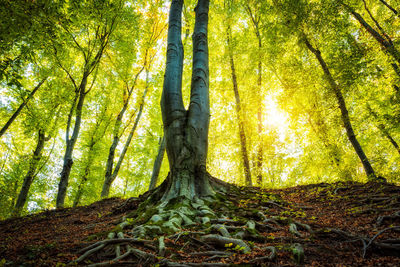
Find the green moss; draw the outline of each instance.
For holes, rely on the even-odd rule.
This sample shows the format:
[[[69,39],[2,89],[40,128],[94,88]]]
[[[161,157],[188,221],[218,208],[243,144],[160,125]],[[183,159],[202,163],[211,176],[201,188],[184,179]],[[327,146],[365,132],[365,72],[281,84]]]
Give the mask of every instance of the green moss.
[[[86,237],[87,241],[91,241],[99,239],[103,239],[106,238],[109,233],[109,231],[102,231],[104,232],[100,232],[95,234],[89,235],[87,238]]]

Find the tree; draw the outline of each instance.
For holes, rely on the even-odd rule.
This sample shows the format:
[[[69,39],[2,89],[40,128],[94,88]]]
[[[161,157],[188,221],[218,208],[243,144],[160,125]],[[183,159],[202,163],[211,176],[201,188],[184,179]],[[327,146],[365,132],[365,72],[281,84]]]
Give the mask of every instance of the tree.
[[[87,183],[93,167],[95,160],[96,154],[99,154],[98,144],[104,136],[107,129],[110,123],[110,119],[107,114],[108,105],[103,103],[103,110],[100,111],[96,119],[94,126],[90,129],[89,133],[88,142],[85,146],[87,150],[82,168],[80,170],[78,178],[79,182],[78,183],[77,191],[74,198],[73,203],[73,207],[77,206],[81,201],[82,197],[84,194],[84,190]]]
[[[258,139],[258,145],[256,160],[256,170],[257,184],[261,186],[263,177],[263,142],[263,126],[262,109],[263,111],[262,102],[262,70],[262,39],[261,32],[260,28],[261,18],[257,11],[257,10],[261,10],[261,6],[256,4],[253,12],[252,7],[248,3],[247,2],[246,6],[246,10],[250,16],[251,20],[258,43],[258,49],[257,72],[257,107],[257,115],[258,123],[257,127]],[[256,3],[262,3],[257,1]]]
[[[47,78],[42,79],[29,94],[27,98],[23,100],[23,101],[18,108],[13,114],[3,127],[0,130],[0,137],[5,133],[14,120],[15,120],[22,110],[27,104],[31,98],[33,98],[34,95],[39,88],[40,88]]]
[[[208,132],[210,111],[209,100],[208,44],[207,40],[208,12],[209,0],[199,0],[195,9],[196,15],[193,37],[193,63],[191,91],[189,109],[185,110],[182,98],[182,84],[183,50],[181,38],[181,17],[183,0],[174,0],[171,5],[169,21],[167,58],[161,106],[168,159],[170,164],[170,174],[165,183],[166,187],[160,200],[166,201],[179,197],[184,197],[192,201],[200,197],[211,196],[215,194],[208,180],[206,169],[206,164],[208,145]]]
[[[42,157],[42,154],[45,143],[47,141],[52,137],[46,136],[44,131],[41,129],[39,129],[38,134],[38,139],[36,147],[33,153],[32,158],[29,164],[29,169],[25,177],[16,203],[13,212],[13,216],[19,216],[26,202],[29,190],[35,176],[36,176],[36,172],[40,161]]]
[[[383,29],[377,21],[372,15],[364,0],[364,6],[369,15],[381,33],[374,29],[370,24],[366,22],[364,18],[350,6],[341,1],[339,1],[353,16],[368,33],[381,45],[382,49],[386,51],[397,63],[393,63],[392,65],[399,77],[400,76],[400,72],[398,64],[400,64],[400,52],[395,45],[392,39]]]
[[[104,198],[108,196],[112,182],[114,181],[117,176],[122,164],[124,158],[126,154],[140,120],[143,110],[145,102],[145,98],[148,91],[149,75],[149,71],[150,70],[146,69],[146,83],[144,92],[140,101],[139,107],[134,123],[129,132],[129,134],[119,157],[116,165],[113,170],[113,163],[116,146],[119,140],[118,135],[114,135],[113,143],[110,148],[110,151],[107,163],[105,179],[103,185],[101,194],[101,198]],[[118,128],[121,121],[122,117],[120,117],[121,113],[120,112],[116,122],[116,126],[114,129],[114,134],[119,130]]]
[[[231,29],[228,25],[227,34],[227,39],[229,59],[231,69],[231,73],[233,89],[235,95],[236,107],[236,113],[237,121],[239,129],[239,133],[241,149],[242,158],[245,176],[246,186],[252,186],[252,182],[251,175],[249,160],[247,149],[247,144],[245,131],[244,126],[244,120],[243,109],[240,97],[238,86],[235,66],[233,54],[232,35]]]
[[[153,165],[153,169],[151,179],[150,178],[149,190],[155,189],[159,179],[159,175],[161,167],[165,152],[165,139],[164,134],[162,138],[160,138],[159,145],[158,153]]]
[[[373,169],[359,142],[358,141],[353,129],[348,113],[345,101],[340,88],[333,78],[326,63],[322,57],[321,52],[317,49],[312,46],[307,37],[308,36],[303,35],[304,42],[307,47],[314,55],[317,59],[324,73],[329,84],[335,95],[340,108],[342,121],[346,131],[349,140],[362,163],[366,174],[369,180],[376,180],[377,178]]]
[[[86,96],[91,90],[95,81],[95,76],[88,90],[89,77],[98,67],[104,52],[109,43],[110,37],[116,25],[118,11],[122,2],[116,4],[114,14],[102,14],[102,12],[107,12],[106,5],[98,6],[89,7],[97,11],[100,20],[101,26],[95,28],[90,39],[83,39],[84,44],[81,44],[76,37],[76,33],[70,31],[68,25],[64,25],[65,34],[69,37],[70,41],[74,43],[75,49],[80,53],[84,60],[81,69],[82,73],[80,77],[80,82],[76,82],[76,80],[61,62],[57,54],[57,48],[54,46],[55,55],[60,67],[64,70],[70,79],[74,89],[74,98],[72,102],[67,124],[65,137],[66,147],[63,162],[63,166],[60,177],[56,203],[57,208],[63,208],[68,186],[69,178],[73,163],[73,151],[78,138],[81,126],[82,116],[82,112]],[[75,120],[73,128],[72,126],[72,119],[75,114]],[[81,9],[87,8],[83,3]],[[72,127],[72,135],[69,134]]]

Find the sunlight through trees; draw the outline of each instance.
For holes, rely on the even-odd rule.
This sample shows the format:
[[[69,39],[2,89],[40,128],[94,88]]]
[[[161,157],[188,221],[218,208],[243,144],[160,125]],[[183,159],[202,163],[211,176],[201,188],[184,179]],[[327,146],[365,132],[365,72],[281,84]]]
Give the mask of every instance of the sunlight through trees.
[[[300,184],[340,181],[363,181],[379,178],[398,183],[400,172],[400,32],[400,5],[397,1],[315,0],[238,1],[219,0],[210,2],[208,42],[209,46],[209,122],[207,169],[211,175],[231,183],[276,188]],[[39,0],[35,1],[4,1],[1,8],[0,65],[0,219],[56,207],[84,205],[111,196],[137,196],[161,183],[167,176],[169,169],[168,157],[163,146],[164,131],[160,106],[166,60],[168,24],[169,1],[160,0],[142,1],[64,1]],[[185,0],[182,9],[182,97],[182,114],[196,106],[190,93],[193,53],[192,33],[195,25],[194,0]],[[176,109],[164,111],[172,116]]]

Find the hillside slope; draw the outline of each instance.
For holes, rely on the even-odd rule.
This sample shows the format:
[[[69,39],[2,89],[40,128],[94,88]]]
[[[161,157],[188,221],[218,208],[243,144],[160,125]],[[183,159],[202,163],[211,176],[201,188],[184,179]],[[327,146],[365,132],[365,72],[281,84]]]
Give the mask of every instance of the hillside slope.
[[[251,253],[243,253],[234,247],[227,246],[224,253],[212,255],[211,251],[217,251],[208,245],[200,243],[196,246],[188,246],[183,235],[195,239],[189,232],[182,231],[182,235],[166,236],[165,240],[166,248],[165,258],[158,257],[159,265],[184,266],[203,266],[195,263],[206,263],[210,266],[229,264],[241,264],[241,266],[296,266],[296,262],[309,266],[400,266],[400,186],[377,183],[360,184],[356,183],[337,183],[335,184],[319,184],[300,186],[278,190],[261,190],[257,188],[242,188],[236,195],[232,195],[239,213],[246,209],[249,220],[256,215],[248,210],[262,210],[269,220],[272,230],[260,232],[260,238],[249,243],[252,248]],[[81,255],[78,251],[87,246],[107,238],[107,234],[120,222],[122,217],[136,208],[145,197],[126,199],[112,198],[97,202],[87,206],[49,211],[20,218],[10,219],[0,222],[0,266],[62,266],[76,259]],[[95,254],[81,263],[85,265],[94,262],[103,262],[107,257]],[[153,244],[134,245],[149,252],[158,245]],[[297,245],[304,249],[304,257],[292,252]],[[271,255],[270,246],[276,247],[276,255],[270,260],[266,258]],[[134,264],[138,266],[152,265],[138,259]],[[297,233],[291,229],[292,222],[297,226]],[[112,266],[122,266],[123,262],[113,262]]]

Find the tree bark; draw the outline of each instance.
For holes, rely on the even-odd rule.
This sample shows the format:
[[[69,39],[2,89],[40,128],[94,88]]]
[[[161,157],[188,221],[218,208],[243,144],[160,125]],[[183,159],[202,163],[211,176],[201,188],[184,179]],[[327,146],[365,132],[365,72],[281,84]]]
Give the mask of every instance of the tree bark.
[[[101,194],[101,198],[105,198],[108,197],[111,185],[117,176],[123,161],[132,139],[141,117],[143,110],[145,101],[145,97],[147,93],[148,89],[149,70],[146,70],[146,87],[142,96],[138,113],[135,120],[133,127],[132,127],[126,142],[113,172],[108,175],[106,174]]]
[[[158,182],[160,169],[161,169],[163,159],[165,151],[166,144],[165,140],[165,136],[163,136],[160,140],[160,142],[157,156],[154,162],[152,174],[149,187],[149,190],[151,190],[155,188]]]
[[[183,197],[193,201],[201,197],[215,195],[214,191],[210,184],[206,170],[206,164],[208,145],[209,111],[209,78],[207,33],[209,0],[199,0],[195,10],[195,26],[193,36],[193,63],[190,102],[188,111],[184,109],[182,98],[182,84],[183,50],[181,38],[181,17],[183,0],[172,0],[169,21],[167,56],[166,67],[161,105],[167,154],[170,165],[170,173],[164,184],[165,188],[160,200],[165,202],[178,197]]]
[[[71,138],[70,139],[67,133],[66,145],[66,150],[64,155],[64,159],[63,168],[61,173],[56,202],[56,207],[61,209],[64,205],[69,178],[73,163],[72,155],[73,151],[75,145],[79,135],[82,117],[82,111],[85,98],[87,93],[86,91],[87,79],[89,74],[86,72],[84,72],[79,88],[79,93],[78,102],[76,108],[75,122],[74,127]],[[69,131],[69,125],[67,125],[67,132]],[[73,111],[73,109],[70,110]]]
[[[13,212],[13,216],[19,216],[23,209],[25,205],[30,187],[35,177],[35,173],[38,165],[42,157],[42,154],[45,142],[49,140],[49,138],[45,136],[45,132],[40,129],[38,132],[38,141],[31,160],[30,162],[28,171],[25,177],[16,203]]]
[[[357,139],[352,126],[348,113],[344,98],[339,87],[333,78],[326,63],[322,57],[320,51],[312,46],[306,36],[303,36],[304,42],[309,50],[314,54],[323,70],[326,77],[329,83],[331,88],[335,94],[336,98],[338,102],[341,113],[341,117],[349,140],[362,163],[365,171],[369,180],[376,180],[377,178],[371,165],[369,161]]]
[[[31,92],[26,99],[22,102],[18,108],[6,123],[1,129],[0,132],[0,137],[4,134],[9,127],[20,113],[22,109],[26,106],[30,99],[32,99],[34,95],[37,91],[47,79],[47,77],[42,80],[39,83]]]
[[[231,42],[231,29],[228,25],[227,34],[227,40],[229,52],[230,65],[231,69],[231,74],[236,104],[236,113],[238,122],[241,151],[244,170],[246,186],[252,186],[252,183],[250,167],[247,149],[247,143],[244,126],[243,114],[240,96],[238,89],[238,86],[234,61],[233,54],[233,48]]]

